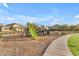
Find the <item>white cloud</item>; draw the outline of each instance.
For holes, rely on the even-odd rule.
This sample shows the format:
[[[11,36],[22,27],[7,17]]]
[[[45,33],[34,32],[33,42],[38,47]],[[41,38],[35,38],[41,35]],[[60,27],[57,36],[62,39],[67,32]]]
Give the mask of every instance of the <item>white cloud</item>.
[[[0,20],[7,20],[12,21],[17,20],[11,17],[2,17],[4,18],[0,18]]]
[[[7,8],[8,8],[8,4],[7,3],[3,3],[3,6]]]
[[[48,16],[38,17],[26,16],[18,16],[21,18],[25,19],[26,21],[33,22],[42,22],[49,21],[54,19],[54,16]],[[55,21],[56,21],[56,20],[55,19]]]
[[[7,20],[16,20],[14,18],[10,17],[6,17]]]
[[[27,22],[37,22],[38,19],[36,17],[26,16],[18,16],[23,19]]]
[[[51,26],[57,24],[63,24],[63,22],[64,18],[62,17],[57,17],[53,19],[49,24]]]
[[[50,22],[49,26],[50,25],[51,26],[59,23],[57,22]]]
[[[59,21],[59,19],[55,19],[57,18],[54,19],[52,20],[56,22]]]
[[[75,16],[74,17],[74,21],[75,19],[74,24],[79,24],[79,14]]]
[[[73,18],[78,19],[79,19],[79,15],[77,15]]]
[[[21,24],[21,22],[17,21],[13,22],[16,23]]]
[[[44,22],[45,22],[50,25],[58,24],[58,23],[62,22],[62,17],[50,16],[49,14],[49,16],[37,17],[25,16],[18,15],[20,18],[25,20],[27,22],[25,23],[30,22],[41,24]]]
[[[34,23],[43,24],[43,23],[46,24],[44,23],[49,24],[56,24],[60,22],[61,21],[63,20],[59,19],[62,17],[59,17],[50,15],[46,15],[39,17],[29,16],[19,15],[15,14],[11,14],[8,12],[4,10],[0,10],[1,13],[2,11],[2,14],[0,13],[2,16],[0,16],[0,21],[5,20],[7,20],[9,22],[14,22],[21,23],[34,22]],[[59,22],[59,20],[60,20],[60,21]]]

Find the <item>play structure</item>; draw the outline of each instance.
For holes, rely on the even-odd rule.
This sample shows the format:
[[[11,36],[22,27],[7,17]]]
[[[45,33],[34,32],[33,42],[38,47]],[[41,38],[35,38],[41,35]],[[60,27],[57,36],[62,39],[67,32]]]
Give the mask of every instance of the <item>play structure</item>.
[[[44,36],[44,35],[49,35],[49,30],[47,28],[44,28],[44,26],[37,26],[36,24],[33,23],[29,23],[27,24],[27,29],[26,29],[27,31],[26,32],[28,32],[26,33],[28,35],[30,33],[30,35],[32,36],[33,39],[37,39],[38,36]],[[28,33],[28,34],[27,33]]]
[[[38,34],[37,34],[35,26],[31,23],[29,23],[28,27],[29,25],[29,31],[31,35],[33,38],[34,39],[36,39],[38,36]]]

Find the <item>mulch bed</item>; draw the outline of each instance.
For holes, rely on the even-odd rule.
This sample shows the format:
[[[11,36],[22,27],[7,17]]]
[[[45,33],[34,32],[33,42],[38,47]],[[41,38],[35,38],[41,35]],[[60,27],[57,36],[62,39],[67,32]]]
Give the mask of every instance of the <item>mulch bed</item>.
[[[42,56],[45,51],[51,42],[57,38],[61,36],[53,35],[52,36],[48,36],[46,39],[42,40],[33,40],[30,38],[26,39],[28,38],[19,38],[15,39],[14,37],[15,40],[5,40],[0,42],[0,55],[7,56]],[[20,40],[17,40],[18,39]]]

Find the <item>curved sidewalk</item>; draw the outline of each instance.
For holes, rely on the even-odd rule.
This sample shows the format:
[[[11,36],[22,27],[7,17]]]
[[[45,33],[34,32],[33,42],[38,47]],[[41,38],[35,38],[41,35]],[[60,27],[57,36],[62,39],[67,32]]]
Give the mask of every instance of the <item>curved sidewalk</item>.
[[[67,46],[67,42],[68,38],[73,34],[68,34],[70,35],[61,36],[63,37],[58,38],[51,43],[43,55],[44,56],[72,56],[72,54]]]

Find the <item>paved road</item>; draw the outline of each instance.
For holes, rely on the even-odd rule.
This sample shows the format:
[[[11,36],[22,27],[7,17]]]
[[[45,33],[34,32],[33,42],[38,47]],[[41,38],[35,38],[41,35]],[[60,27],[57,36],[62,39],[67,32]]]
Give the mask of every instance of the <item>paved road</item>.
[[[67,46],[67,42],[68,38],[72,35],[66,35],[64,36],[63,36],[53,41],[49,46],[43,56],[72,56],[72,54]]]

